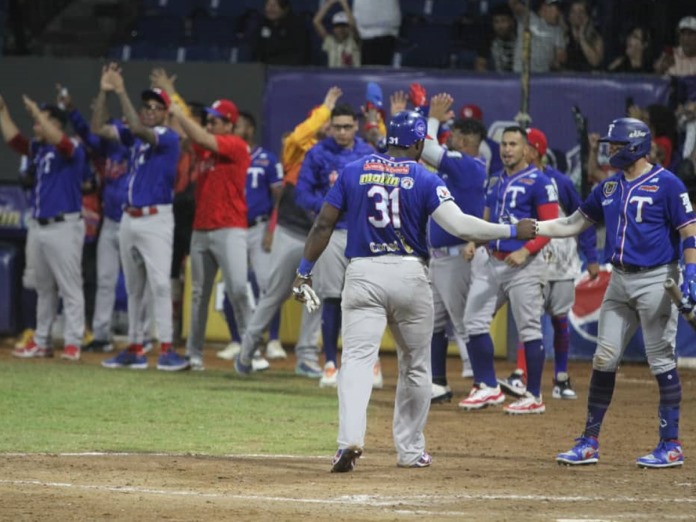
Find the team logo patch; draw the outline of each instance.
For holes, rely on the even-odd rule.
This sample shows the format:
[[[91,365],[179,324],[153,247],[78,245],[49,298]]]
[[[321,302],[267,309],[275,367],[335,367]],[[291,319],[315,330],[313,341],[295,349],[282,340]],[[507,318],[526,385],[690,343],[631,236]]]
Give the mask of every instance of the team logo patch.
[[[442,202],[453,199],[450,192],[449,191],[446,186],[438,186],[436,190],[436,193],[440,201],[441,202]]]
[[[521,183],[527,185],[534,185],[535,181],[534,179],[527,178],[523,178],[518,181]]]
[[[400,184],[402,188],[407,189],[411,189],[414,185],[414,179],[410,177],[405,177],[401,179]]]
[[[616,190],[618,186],[618,183],[614,181],[609,181],[611,182],[606,182],[603,186],[602,191],[604,196],[607,197],[611,196]]]
[[[639,191],[642,191],[654,193],[658,191],[659,190],[659,186],[653,185],[644,185],[638,188]]]
[[[414,124],[414,132],[416,136],[420,139],[424,139],[427,133],[427,128],[425,122],[421,119],[417,119]]]
[[[339,175],[337,171],[335,170],[329,174],[329,184],[332,188],[338,178]]]

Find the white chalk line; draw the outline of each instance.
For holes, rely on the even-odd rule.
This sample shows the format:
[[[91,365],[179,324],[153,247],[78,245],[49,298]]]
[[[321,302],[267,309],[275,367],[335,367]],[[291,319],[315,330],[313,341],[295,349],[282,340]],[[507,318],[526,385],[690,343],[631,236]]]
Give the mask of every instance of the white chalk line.
[[[652,498],[624,496],[611,497],[574,495],[570,496],[503,494],[465,494],[443,495],[392,496],[370,495],[348,495],[331,498],[301,498],[255,495],[248,495],[182,490],[143,488],[134,486],[113,486],[93,484],[76,484],[65,482],[54,482],[29,479],[20,480],[0,479],[0,484],[23,486],[34,486],[104,491],[122,493],[131,493],[209,498],[222,498],[231,500],[286,502],[318,504],[365,505],[376,507],[387,507],[401,505],[407,502],[417,505],[429,505],[435,500],[440,503],[463,501],[498,501],[502,500],[514,501],[557,502],[563,503],[578,502],[621,502],[642,504],[672,502],[687,504],[696,503],[696,498],[687,497],[677,498],[656,497]]]
[[[0,457],[32,457],[39,456],[62,457],[165,457],[169,458],[176,457],[190,457],[232,459],[262,459],[277,460],[281,459],[302,460],[308,459],[317,460],[330,460],[333,455],[310,455],[258,454],[238,454],[216,455],[192,453],[173,453],[159,452],[155,453],[141,452],[95,452],[63,452],[59,453],[41,452],[32,453],[28,452],[14,452],[0,453]]]

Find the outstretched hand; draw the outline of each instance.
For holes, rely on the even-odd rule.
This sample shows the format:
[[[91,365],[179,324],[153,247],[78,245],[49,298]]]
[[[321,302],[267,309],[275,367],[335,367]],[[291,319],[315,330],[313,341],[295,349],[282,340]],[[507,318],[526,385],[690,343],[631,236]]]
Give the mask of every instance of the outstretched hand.
[[[450,94],[446,93],[439,93],[431,98],[430,102],[429,117],[437,119],[440,123],[447,121],[449,118],[449,112],[454,100]]]
[[[150,76],[151,87],[156,88],[160,88],[168,94],[171,95],[175,92],[174,84],[177,78],[176,74],[168,75],[164,68],[154,68],[151,73]]]
[[[104,91],[112,91],[119,92],[124,90],[124,82],[121,69],[114,61],[108,65],[102,68],[102,74],[100,84],[101,89]]]
[[[405,91],[400,90],[393,93],[390,97],[390,109],[391,117],[407,109],[408,96]]]
[[[40,113],[40,109],[38,106],[38,104],[26,95],[23,95],[22,97],[24,105],[26,109],[32,117],[36,117]]]
[[[327,92],[323,104],[332,111],[336,104],[337,100],[341,97],[343,93],[341,89],[336,86],[332,86]]]

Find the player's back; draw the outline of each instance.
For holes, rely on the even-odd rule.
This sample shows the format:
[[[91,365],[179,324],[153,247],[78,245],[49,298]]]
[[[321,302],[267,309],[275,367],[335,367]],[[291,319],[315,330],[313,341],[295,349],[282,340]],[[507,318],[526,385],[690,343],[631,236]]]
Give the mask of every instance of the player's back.
[[[427,257],[426,231],[428,216],[443,202],[452,198],[444,183],[435,175],[413,160],[393,158],[387,155],[375,153],[347,165],[326,198],[327,202],[343,211],[348,224],[348,238],[346,252],[348,258],[388,255]]]

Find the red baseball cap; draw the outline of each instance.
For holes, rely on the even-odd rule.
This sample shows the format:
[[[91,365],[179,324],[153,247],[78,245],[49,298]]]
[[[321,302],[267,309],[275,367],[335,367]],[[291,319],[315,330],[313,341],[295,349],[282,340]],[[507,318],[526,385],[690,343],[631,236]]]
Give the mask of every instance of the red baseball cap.
[[[215,101],[211,106],[204,109],[206,113],[210,114],[216,117],[224,119],[234,124],[238,118],[238,110],[235,104],[231,101],[225,99],[221,99]]]
[[[462,118],[472,118],[483,122],[483,113],[480,107],[476,105],[472,104],[468,104],[460,107],[460,114]]]
[[[154,99],[154,100],[164,104],[165,108],[170,108],[171,100],[168,94],[163,90],[159,88],[152,88],[146,90],[142,92],[141,97],[143,101],[150,99]]]
[[[535,128],[529,128],[527,131],[527,138],[528,142],[531,146],[537,150],[541,157],[545,156],[548,147],[546,135],[540,130]]]

